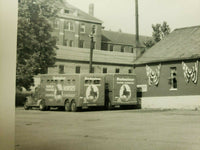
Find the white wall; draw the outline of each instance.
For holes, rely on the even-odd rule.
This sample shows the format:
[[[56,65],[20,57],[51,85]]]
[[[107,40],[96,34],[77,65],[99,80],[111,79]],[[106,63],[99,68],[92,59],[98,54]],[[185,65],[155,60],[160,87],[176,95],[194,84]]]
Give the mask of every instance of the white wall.
[[[196,95],[198,96],[177,96],[159,97],[143,97],[142,100],[142,109],[150,108],[163,109],[195,109],[199,109],[200,111],[200,95]]]

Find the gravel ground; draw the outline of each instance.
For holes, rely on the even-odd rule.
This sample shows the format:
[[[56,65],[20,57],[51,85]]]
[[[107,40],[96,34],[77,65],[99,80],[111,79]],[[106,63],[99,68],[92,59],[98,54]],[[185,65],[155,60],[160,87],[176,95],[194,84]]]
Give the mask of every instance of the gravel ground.
[[[54,110],[49,111],[29,110],[26,111],[21,108],[16,108],[15,139],[15,146],[16,150],[200,150],[200,111],[178,110],[124,110],[102,111],[87,111],[72,113],[74,112],[66,112]]]

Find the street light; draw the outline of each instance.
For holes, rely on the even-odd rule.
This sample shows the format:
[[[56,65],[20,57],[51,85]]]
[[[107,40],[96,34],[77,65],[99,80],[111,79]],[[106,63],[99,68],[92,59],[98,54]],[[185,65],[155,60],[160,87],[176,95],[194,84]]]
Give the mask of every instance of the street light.
[[[92,62],[93,56],[94,42],[94,37],[95,29],[95,25],[92,26],[92,31],[90,35],[88,36],[91,38],[90,43],[90,58],[89,69],[89,73],[92,73]]]

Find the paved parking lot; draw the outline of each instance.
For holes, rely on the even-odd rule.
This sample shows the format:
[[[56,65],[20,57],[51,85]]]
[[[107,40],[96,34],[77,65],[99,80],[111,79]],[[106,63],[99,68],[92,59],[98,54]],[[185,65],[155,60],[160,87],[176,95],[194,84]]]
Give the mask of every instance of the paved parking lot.
[[[178,110],[124,110],[102,111],[93,111],[75,112],[77,113],[58,111],[54,110],[48,111],[30,110],[26,111],[21,108],[16,108],[16,135],[15,133],[16,141],[15,146],[17,150],[200,150],[200,111]]]

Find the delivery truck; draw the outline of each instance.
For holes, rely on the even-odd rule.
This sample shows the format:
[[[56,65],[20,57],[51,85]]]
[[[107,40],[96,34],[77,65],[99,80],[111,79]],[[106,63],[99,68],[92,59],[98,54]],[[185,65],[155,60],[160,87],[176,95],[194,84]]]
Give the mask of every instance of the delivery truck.
[[[40,110],[48,110],[52,107],[58,107],[67,111],[72,111],[74,112],[81,109],[86,109],[90,107],[103,107],[107,109],[111,109],[115,107],[129,106],[136,105],[140,105],[140,100],[137,98],[136,79],[135,75],[131,74],[62,74],[52,75],[49,74],[45,75],[40,75],[40,83],[38,87],[36,87],[34,94],[26,98],[26,103],[25,101],[24,107],[26,110],[35,107],[39,107]]]

